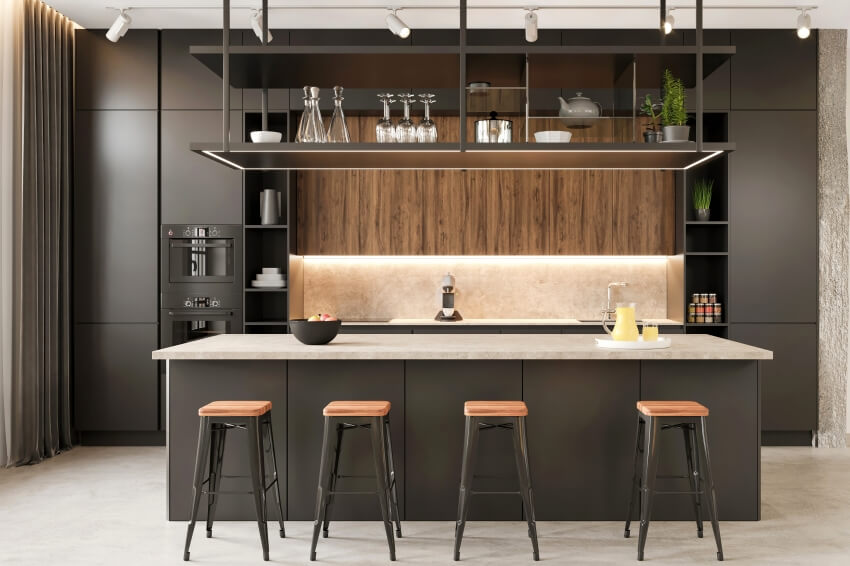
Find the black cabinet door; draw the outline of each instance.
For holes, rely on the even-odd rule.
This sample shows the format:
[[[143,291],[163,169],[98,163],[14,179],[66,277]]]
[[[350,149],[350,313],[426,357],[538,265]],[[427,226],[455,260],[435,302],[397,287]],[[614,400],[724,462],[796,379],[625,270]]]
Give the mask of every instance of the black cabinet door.
[[[817,43],[816,30],[808,40],[800,40],[792,30],[765,30],[747,29],[732,31],[732,45],[736,45],[736,52],[731,62],[731,106],[733,110],[815,110],[817,106]],[[786,131],[795,134],[783,136],[783,140],[798,135],[790,126]]]
[[[738,146],[729,156],[730,227],[728,320],[733,323],[812,323],[817,321],[818,234],[817,229],[817,119],[815,111],[737,111],[730,114],[730,137]]]
[[[74,244],[74,285],[76,322],[156,323],[158,308],[158,285],[157,154],[157,121],[155,111],[82,111],[76,113],[75,141]]]
[[[326,404],[334,400],[388,400],[392,405],[390,416],[394,463],[397,477],[400,512],[404,518],[405,500],[405,444],[404,361],[289,361],[288,366],[289,385],[288,394],[288,514],[290,520],[313,520],[323,435],[323,421],[322,410]],[[338,489],[344,491],[375,491],[374,467],[369,433],[361,428],[345,432],[338,473],[349,477],[339,480]],[[380,520],[380,512],[377,497],[366,495],[337,497],[330,520]]]
[[[523,361],[523,396],[529,408],[528,425],[530,464],[535,495],[536,515],[539,520],[608,520],[624,513],[628,501],[632,470],[635,423],[635,405],[639,398],[639,362],[633,361]]]
[[[151,359],[151,352],[158,348],[158,329],[156,324],[76,324],[74,339],[75,367],[74,375],[75,427],[81,431],[156,431],[158,427],[158,363]]]
[[[109,109],[126,110],[131,109],[156,110],[158,103],[158,30],[133,29],[117,43],[110,42],[104,35],[105,30],[80,30],[75,33],[75,76],[76,108],[85,110],[96,109]]]
[[[189,53],[189,47],[195,45],[221,45],[223,33],[219,30],[187,30],[163,30],[161,40],[162,57],[161,70],[162,91],[161,96],[161,109],[166,110],[220,110],[222,106],[222,83],[220,78]],[[242,105],[242,89],[231,88],[231,109],[240,109]],[[242,31],[231,31],[231,45],[241,45]],[[199,138],[193,141],[207,141]]]
[[[816,324],[732,324],[729,331],[730,339],[771,350],[774,354],[774,360],[762,362],[762,431],[809,431],[817,428],[818,367],[817,360],[817,345],[818,333]]]
[[[161,162],[161,220],[163,224],[191,224],[195,223],[242,224],[242,176],[241,171],[231,169],[218,162],[194,153],[189,148],[191,142],[206,141],[221,141],[221,111],[162,111]],[[231,141],[238,141],[242,139],[241,113],[231,111]]]
[[[418,488],[406,493],[406,520],[456,520],[464,436],[464,403],[469,400],[517,400],[522,398],[522,361],[423,361],[406,361],[406,402],[405,447],[406,471],[410,485]],[[516,489],[516,476],[511,435],[500,429],[493,429],[481,433],[475,475],[488,476],[475,481],[475,489],[486,491],[508,491]],[[520,520],[522,515],[520,498],[500,495],[478,495],[471,501],[470,520]]]

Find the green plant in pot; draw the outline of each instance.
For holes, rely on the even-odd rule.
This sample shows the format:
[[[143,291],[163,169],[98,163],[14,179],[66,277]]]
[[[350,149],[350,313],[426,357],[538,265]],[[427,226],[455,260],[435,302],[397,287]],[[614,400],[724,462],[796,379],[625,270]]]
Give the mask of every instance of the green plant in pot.
[[[661,102],[653,102],[651,95],[647,94],[641,107],[641,114],[650,117],[651,121],[644,133],[645,142],[650,143],[662,142],[662,135],[658,128],[658,121],[660,114]]]
[[[714,181],[702,178],[695,181],[692,192],[692,198],[697,220],[702,221],[708,221],[710,218],[710,207]]]
[[[661,109],[661,118],[663,126],[663,142],[685,142],[689,140],[690,128],[687,124],[688,117],[685,108],[686,99],[684,86],[682,80],[675,77],[670,70],[666,69],[663,76],[663,99]]]

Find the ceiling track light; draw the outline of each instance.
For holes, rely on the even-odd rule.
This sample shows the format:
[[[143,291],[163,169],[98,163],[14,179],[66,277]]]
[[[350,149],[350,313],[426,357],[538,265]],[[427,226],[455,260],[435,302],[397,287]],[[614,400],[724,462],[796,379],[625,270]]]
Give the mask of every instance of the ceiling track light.
[[[262,44],[263,41],[262,37],[263,23],[263,19],[265,16],[262,10],[253,10],[250,19],[250,24],[253,31]],[[270,28],[267,32],[266,44],[271,43],[273,38]]]
[[[409,38],[411,31],[410,27],[399,18],[397,14],[398,9],[392,9],[386,18],[386,23],[390,31],[395,35],[403,39]]]
[[[114,43],[118,41],[124,36],[132,23],[132,19],[127,13],[128,9],[121,9],[115,21],[107,31],[105,34],[108,40]]]
[[[797,36],[801,39],[805,39],[809,37],[811,33],[811,17],[808,13],[806,8],[799,8],[800,13],[797,19]]]
[[[524,18],[525,38],[527,42],[532,43],[536,42],[538,38],[538,22],[537,7],[525,8],[526,12]]]
[[[671,34],[674,29],[675,19],[672,14],[673,8],[668,8],[665,17],[663,25],[663,31],[665,35]]]

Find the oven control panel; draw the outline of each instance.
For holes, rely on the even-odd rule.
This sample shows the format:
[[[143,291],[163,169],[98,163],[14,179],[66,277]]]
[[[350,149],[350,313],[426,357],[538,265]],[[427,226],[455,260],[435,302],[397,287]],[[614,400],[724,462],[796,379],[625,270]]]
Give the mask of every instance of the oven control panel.
[[[185,238],[216,238],[223,235],[223,230],[216,226],[208,226],[186,225],[188,226],[174,227],[169,227],[166,234],[170,237]]]
[[[222,305],[221,300],[217,297],[190,297],[184,297],[183,304],[183,308],[220,308]]]

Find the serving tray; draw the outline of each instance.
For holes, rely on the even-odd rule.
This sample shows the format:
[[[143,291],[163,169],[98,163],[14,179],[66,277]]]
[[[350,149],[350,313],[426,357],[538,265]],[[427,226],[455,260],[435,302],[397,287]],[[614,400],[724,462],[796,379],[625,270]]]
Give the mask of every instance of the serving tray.
[[[660,337],[655,341],[644,342],[641,336],[637,341],[618,341],[608,338],[596,338],[596,345],[599,347],[609,349],[636,350],[643,350],[662,349],[669,348],[672,342],[669,337],[658,336]]]

